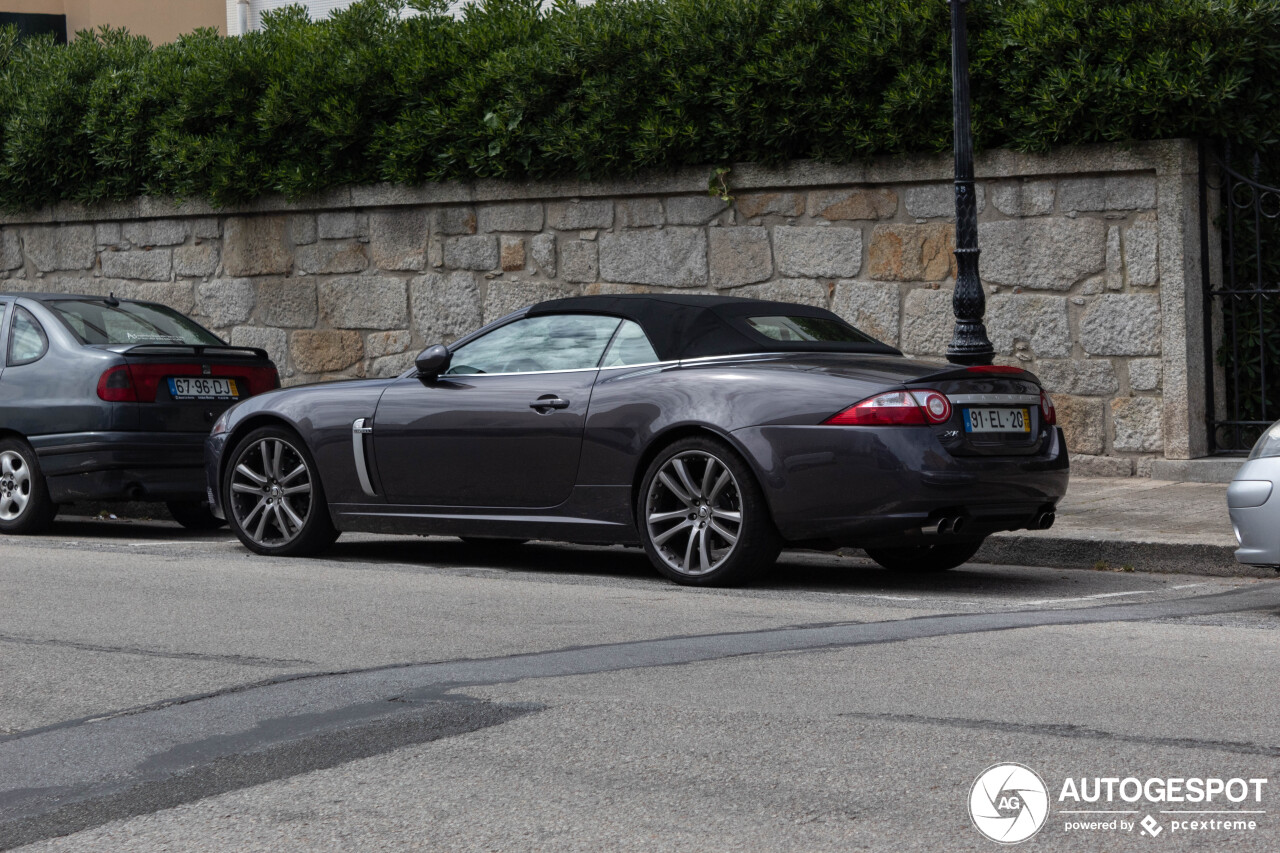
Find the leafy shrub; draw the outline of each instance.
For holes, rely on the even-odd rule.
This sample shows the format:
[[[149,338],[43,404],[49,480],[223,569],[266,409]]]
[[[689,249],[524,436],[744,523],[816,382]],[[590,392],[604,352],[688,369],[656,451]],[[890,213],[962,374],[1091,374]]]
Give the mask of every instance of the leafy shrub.
[[[276,191],[295,197],[349,183],[619,176],[686,165],[813,158],[838,162],[891,153],[950,149],[949,14],[945,0],[602,0],[586,8],[564,0],[544,10],[538,0],[485,0],[453,19],[442,0],[412,0],[417,15],[405,16],[401,0],[366,0],[315,24],[298,7],[269,13],[260,32],[229,39],[205,29],[158,48],[118,30],[83,34],[65,47],[0,29],[0,206],[31,207],[62,200],[93,202],[142,194],[202,197],[222,205]],[[977,0],[969,5],[975,134],[978,146],[1038,150],[1061,144],[1222,134],[1267,151],[1280,140],[1280,112],[1271,82],[1280,71],[1280,3],[1271,0]]]

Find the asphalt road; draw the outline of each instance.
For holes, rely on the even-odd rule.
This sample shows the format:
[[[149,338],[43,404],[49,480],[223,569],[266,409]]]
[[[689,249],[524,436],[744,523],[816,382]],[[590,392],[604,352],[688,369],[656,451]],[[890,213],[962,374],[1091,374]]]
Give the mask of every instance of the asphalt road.
[[[0,849],[88,851],[261,850],[922,850],[998,850],[970,820],[970,788],[990,765],[1017,761],[1038,773],[1048,789],[1042,829],[1021,847],[1061,850],[1280,848],[1280,721],[1276,712],[1280,581],[979,565],[928,578],[897,577],[857,558],[788,553],[769,582],[741,590],[680,589],[656,578],[638,550],[534,544],[509,552],[485,552],[451,539],[344,537],[326,560],[292,561],[251,557],[226,534],[194,535],[170,525],[69,520],[41,539],[0,538]],[[1156,801],[1166,779],[1222,779],[1226,789],[1209,802]],[[998,786],[996,830],[1036,818],[1034,791],[1021,804]],[[1112,802],[1061,799],[1068,777],[1091,791],[1097,778],[1118,780]]]

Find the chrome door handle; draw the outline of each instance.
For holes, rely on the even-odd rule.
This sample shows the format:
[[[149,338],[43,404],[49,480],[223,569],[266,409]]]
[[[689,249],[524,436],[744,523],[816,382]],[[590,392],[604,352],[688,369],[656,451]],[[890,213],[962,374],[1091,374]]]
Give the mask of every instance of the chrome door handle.
[[[567,409],[570,405],[570,401],[565,399],[548,395],[537,400],[529,404],[531,409]]]

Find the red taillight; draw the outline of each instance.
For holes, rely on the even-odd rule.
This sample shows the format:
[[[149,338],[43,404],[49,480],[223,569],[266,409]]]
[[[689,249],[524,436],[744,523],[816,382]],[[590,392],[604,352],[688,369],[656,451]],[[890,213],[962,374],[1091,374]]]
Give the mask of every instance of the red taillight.
[[[946,396],[939,392],[931,390],[918,390],[911,393],[924,411],[930,422],[938,424],[947,422],[950,418],[952,410],[950,402]]]
[[[1046,425],[1056,425],[1056,410],[1051,399],[1047,393],[1042,390],[1040,396],[1040,404],[1043,420]]]
[[[886,426],[891,425],[925,425],[929,423],[943,423],[951,418],[951,404],[944,395],[936,391],[923,389],[911,391],[887,392],[860,402],[828,418],[824,423],[830,425]]]
[[[1019,374],[1025,372],[1022,368],[1014,366],[1000,365],[979,365],[967,367],[965,372],[985,374]]]
[[[247,383],[242,396],[251,396],[280,387],[278,372],[274,366],[244,366],[232,364],[211,365],[207,374],[200,364],[145,363],[133,363],[108,369],[100,378],[98,385],[98,396],[107,402],[155,402],[159,386],[169,377],[206,375],[239,379]]]
[[[248,394],[254,395],[280,387],[278,372],[276,366],[236,368],[232,366],[226,366],[225,372],[219,372],[218,368],[214,367],[214,375],[231,375],[243,377],[249,384]]]
[[[131,380],[128,366],[118,366],[109,369],[102,374],[98,382],[97,393],[100,399],[110,402],[133,402],[137,400],[136,392]]]

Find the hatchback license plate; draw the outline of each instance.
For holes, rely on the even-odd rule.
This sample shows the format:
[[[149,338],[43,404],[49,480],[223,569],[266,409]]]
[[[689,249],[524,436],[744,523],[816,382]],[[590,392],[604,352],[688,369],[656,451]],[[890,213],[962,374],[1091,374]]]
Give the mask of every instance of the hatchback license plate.
[[[171,394],[174,399],[238,399],[239,393],[236,380],[232,379],[199,377],[201,378],[168,378]]]
[[[1030,433],[1029,409],[967,408],[964,412],[965,431],[969,433],[990,433],[994,432],[1009,433]]]

